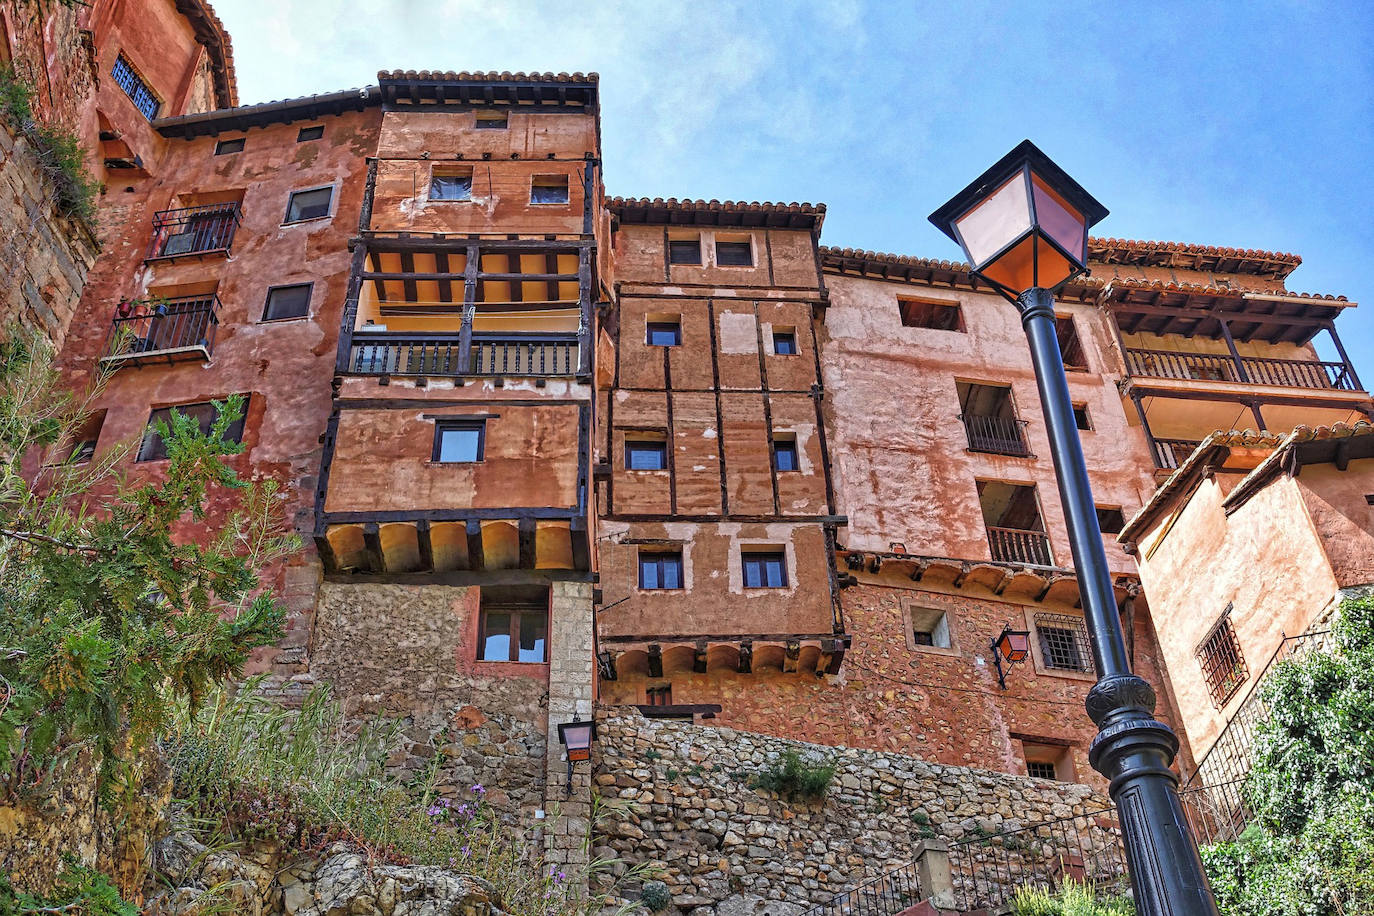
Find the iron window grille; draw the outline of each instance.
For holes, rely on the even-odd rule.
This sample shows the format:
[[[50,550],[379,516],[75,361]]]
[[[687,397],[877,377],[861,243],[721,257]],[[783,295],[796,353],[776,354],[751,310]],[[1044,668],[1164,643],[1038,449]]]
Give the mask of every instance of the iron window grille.
[[[166,443],[157,430],[157,424],[161,422],[170,424],[172,411],[196,419],[203,435],[209,434],[218,416],[218,411],[212,401],[158,408],[152,411],[147,426],[136,460],[140,462],[162,460],[168,457]],[[226,430],[223,441],[230,443],[242,443],[248,405],[246,397],[243,406],[243,414]]]
[[[643,553],[639,554],[639,585],[640,589],[663,590],[674,590],[683,588],[683,555],[679,552]]]
[[[1028,775],[1035,778],[1054,780],[1058,779],[1056,766],[1053,762],[1033,761],[1027,761],[1027,767]]]
[[[1043,662],[1046,668],[1084,672],[1093,671],[1090,646],[1085,624],[1082,618],[1068,615],[1048,614],[1036,614],[1035,619],[1036,629],[1041,646]]]
[[[1248,679],[1249,673],[1230,616],[1231,607],[1229,604],[1222,617],[1203,640],[1196,651],[1213,701],[1217,708],[1222,708]]]
[[[150,121],[156,118],[161,103],[148,87],[146,83],[122,53],[117,57],[112,70],[112,77],[141,113]]]
[[[788,586],[784,553],[780,551],[770,551],[768,552],[747,552],[743,554],[742,563],[744,586],[748,588],[780,588]]]

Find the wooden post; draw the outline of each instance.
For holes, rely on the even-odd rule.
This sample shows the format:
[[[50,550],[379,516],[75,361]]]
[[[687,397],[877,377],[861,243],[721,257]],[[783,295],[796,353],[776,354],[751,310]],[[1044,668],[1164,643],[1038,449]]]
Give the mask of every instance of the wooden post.
[[[477,278],[480,268],[480,247],[475,243],[467,245],[464,278],[464,306],[460,331],[458,367],[459,375],[466,375],[472,372],[472,328],[475,317],[475,302],[478,282]]]
[[[1143,403],[1143,399],[1139,391],[1131,390],[1130,397],[1135,406],[1145,435],[1153,456],[1155,464],[1159,468],[1161,456],[1159,448],[1149,425]]]
[[[1357,390],[1364,391],[1363,387],[1359,380],[1352,362],[1351,362],[1335,329],[1334,321],[1325,323],[1326,329],[1334,344],[1338,354],[1345,365],[1345,371]]]
[[[1258,401],[1250,401],[1246,403],[1250,409],[1255,420],[1258,425],[1257,432],[1263,433],[1266,429],[1265,421],[1262,415]]]
[[[1224,339],[1237,370],[1238,378],[1240,382],[1249,382],[1250,380],[1237,349],[1227,321],[1225,317],[1217,312],[1216,317],[1220,325]]]

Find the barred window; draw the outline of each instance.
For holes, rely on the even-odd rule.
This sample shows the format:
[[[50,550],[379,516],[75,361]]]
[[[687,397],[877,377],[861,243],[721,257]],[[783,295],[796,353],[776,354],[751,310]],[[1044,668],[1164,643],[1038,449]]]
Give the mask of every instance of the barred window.
[[[138,110],[150,120],[156,118],[160,105],[159,101],[124,55],[119,54],[112,69],[112,78],[128,96]]]
[[[1055,763],[1046,761],[1028,761],[1027,764],[1028,775],[1032,777],[1051,780],[1057,780],[1058,776]]]
[[[1043,662],[1046,668],[1086,672],[1092,672],[1091,652],[1085,625],[1083,619],[1075,616],[1051,614],[1036,614],[1035,619],[1036,629],[1041,646]]]
[[[1214,704],[1221,709],[1248,679],[1248,669],[1229,615],[1231,607],[1229,604],[1222,617],[1203,640],[1196,651]]]

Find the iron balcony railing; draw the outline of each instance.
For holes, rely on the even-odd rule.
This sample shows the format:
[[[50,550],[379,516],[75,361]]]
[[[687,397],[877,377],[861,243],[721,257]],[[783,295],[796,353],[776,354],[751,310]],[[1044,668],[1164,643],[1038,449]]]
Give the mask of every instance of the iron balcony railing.
[[[158,300],[151,302],[122,305],[113,321],[102,361],[139,365],[149,362],[175,361],[183,359],[209,359],[212,353],[218,324],[219,299],[212,295]]]
[[[1171,439],[1155,438],[1154,443],[1154,455],[1156,467],[1160,469],[1169,470],[1177,469],[1201,443],[1199,440]]]
[[[1314,389],[1359,390],[1349,366],[1343,362],[1242,357],[1237,361],[1225,355],[1127,348],[1125,352],[1129,375],[1159,378],[1233,382]]]
[[[1024,432],[1026,421],[1013,418],[964,414],[960,416],[966,430],[969,449],[973,451],[1020,457],[1030,457],[1030,453]]]
[[[237,201],[161,211],[153,216],[153,233],[146,256],[148,260],[181,257],[216,252],[229,253],[241,216],[241,209]]]
[[[473,334],[466,361],[459,334],[429,335],[359,333],[353,338],[347,371],[357,374],[447,376],[478,375],[505,376],[573,376],[579,371],[580,347],[577,334]]]
[[[992,557],[995,561],[1021,563],[1043,566],[1053,566],[1053,561],[1048,538],[1045,532],[1039,531],[994,527],[988,526],[987,531]]]

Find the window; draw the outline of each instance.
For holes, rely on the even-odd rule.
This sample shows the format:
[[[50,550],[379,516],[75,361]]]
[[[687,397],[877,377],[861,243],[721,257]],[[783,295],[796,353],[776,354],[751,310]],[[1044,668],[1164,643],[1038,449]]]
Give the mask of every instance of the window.
[[[1068,369],[1074,369],[1087,370],[1087,364],[1082,346],[1071,316],[1055,316],[1056,330],[1064,366]]]
[[[274,287],[269,289],[262,321],[271,321],[304,317],[308,316],[312,284],[303,284]]]
[[[106,412],[101,410],[93,413],[85,419],[73,437],[71,449],[67,456],[67,462],[74,464],[87,463],[93,456],[96,448]]]
[[[941,610],[903,604],[909,622],[911,637],[912,647],[952,648],[952,643],[947,614]]]
[[[787,586],[786,568],[784,553],[780,551],[769,551],[763,552],[747,551],[742,554],[743,579],[745,588],[778,588]]]
[[[934,301],[903,298],[899,297],[897,301],[903,326],[939,330],[965,332],[961,307],[957,304]]]
[[[532,181],[530,202],[534,205],[560,205],[569,203],[569,181],[567,175],[545,175],[534,177]]]
[[[700,235],[689,239],[669,239],[669,264],[694,265],[702,264],[701,251],[701,242]]]
[[[1076,426],[1079,430],[1090,431],[1093,429],[1090,418],[1087,405],[1085,404],[1073,404],[1073,412]]]
[[[483,461],[485,421],[436,421],[436,434],[432,460],[439,463],[471,463]]]
[[[644,589],[683,589],[683,561],[681,551],[676,552],[640,552],[639,557],[639,588]]]
[[[800,470],[797,445],[794,437],[784,434],[775,434],[774,445],[774,462],[776,470],[780,472]]]
[[[632,470],[664,470],[667,466],[667,445],[665,440],[627,440],[625,442],[625,450],[626,468]]]
[[[1119,507],[1107,507],[1097,506],[1096,510],[1099,527],[1103,534],[1119,534],[1125,524],[1123,510]]]
[[[236,138],[218,141],[216,145],[214,155],[218,156],[223,155],[241,152],[244,148],[245,144],[245,138]]]
[[[1045,668],[1085,672],[1092,671],[1091,654],[1084,620],[1070,615],[1038,614],[1034,617]]]
[[[664,685],[662,686],[646,688],[646,693],[647,705],[654,706],[667,706],[672,705],[672,698],[671,685]]]
[[[646,343],[651,346],[681,346],[681,326],[680,321],[649,321],[647,325]]]
[[[301,128],[298,133],[297,142],[306,142],[320,139],[323,135],[324,129],[324,125],[315,125]]]
[[[1047,761],[1027,761],[1027,767],[1028,775],[1035,778],[1054,780],[1058,779],[1056,766],[1053,762]]]
[[[131,100],[137,109],[152,121],[158,113],[161,104],[122,52],[117,58],[112,70],[112,76],[114,80]]]
[[[526,588],[483,588],[481,600],[480,627],[477,659],[484,661],[542,663],[547,661],[548,601],[547,590]]]
[[[1231,605],[1227,605],[1221,619],[1206,636],[1196,651],[1212,700],[1221,709],[1248,679],[1248,670],[1230,617]]]
[[[753,258],[752,243],[748,240],[726,240],[717,238],[715,244],[717,266],[753,266],[754,262]]]
[[[330,214],[333,187],[327,187],[309,190],[293,192],[290,197],[285,223],[290,223],[326,217]]]
[[[156,427],[159,422],[169,423],[172,411],[197,419],[202,434],[208,435],[218,415],[218,410],[210,401],[155,409],[151,413],[140,448],[135,460],[139,462],[167,459],[166,443],[159,434]],[[226,429],[224,441],[231,443],[242,442],[247,408],[247,399],[245,398],[243,415]]]
[[[795,331],[788,329],[774,329],[773,333],[774,353],[778,355],[796,355],[798,351]]]
[[[480,129],[506,129],[508,125],[508,115],[506,111],[478,111],[476,115],[475,128]]]
[[[432,173],[429,194],[429,200],[467,201],[471,199],[472,177],[471,169],[455,169],[449,168],[441,169],[436,167]]]

